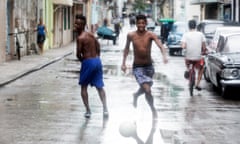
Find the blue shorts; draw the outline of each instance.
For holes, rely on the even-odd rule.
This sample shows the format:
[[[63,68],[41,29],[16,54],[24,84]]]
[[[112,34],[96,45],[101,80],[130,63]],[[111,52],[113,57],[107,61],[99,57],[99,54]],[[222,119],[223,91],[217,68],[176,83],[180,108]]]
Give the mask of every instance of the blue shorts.
[[[79,85],[86,85],[86,86],[90,84],[92,86],[94,86],[98,88],[102,88],[104,85],[103,81],[103,77],[102,64],[100,58],[90,58],[82,61],[82,63],[80,71]]]
[[[45,35],[42,35],[38,34],[37,37],[37,43],[39,44],[43,44],[45,40]]]
[[[151,85],[153,84],[152,78],[154,74],[155,71],[153,66],[151,65],[147,65],[149,66],[143,66],[135,67],[134,65],[133,69],[133,73],[138,83],[141,85],[145,83],[147,83]]]

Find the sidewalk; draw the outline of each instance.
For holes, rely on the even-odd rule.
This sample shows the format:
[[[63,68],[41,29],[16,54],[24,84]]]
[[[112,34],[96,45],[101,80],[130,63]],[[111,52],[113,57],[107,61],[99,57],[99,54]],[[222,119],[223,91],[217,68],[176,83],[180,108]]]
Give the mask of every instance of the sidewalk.
[[[64,57],[73,53],[74,47],[74,42],[62,47],[50,49],[51,50],[46,50],[43,55],[30,55],[21,57],[21,60],[11,60],[11,61],[0,64],[0,87],[2,87],[7,84],[11,83],[13,81],[30,73],[41,69],[48,65],[57,61]]]

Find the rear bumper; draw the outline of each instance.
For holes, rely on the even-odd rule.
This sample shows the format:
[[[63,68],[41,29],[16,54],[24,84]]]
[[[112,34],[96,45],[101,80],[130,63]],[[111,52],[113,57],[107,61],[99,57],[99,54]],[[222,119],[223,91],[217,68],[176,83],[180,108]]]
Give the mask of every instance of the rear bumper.
[[[182,50],[182,49],[181,45],[168,45],[168,47],[169,49]]]

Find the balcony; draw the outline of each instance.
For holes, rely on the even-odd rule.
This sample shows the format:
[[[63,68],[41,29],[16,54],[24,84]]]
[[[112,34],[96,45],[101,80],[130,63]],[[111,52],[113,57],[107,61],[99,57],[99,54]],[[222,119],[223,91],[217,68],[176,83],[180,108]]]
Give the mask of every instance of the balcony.
[[[213,3],[225,3],[225,1],[223,0],[191,0],[191,4],[200,4]]]
[[[73,1],[71,0],[53,0],[53,2],[52,0],[53,4],[61,5],[72,6],[73,5]]]

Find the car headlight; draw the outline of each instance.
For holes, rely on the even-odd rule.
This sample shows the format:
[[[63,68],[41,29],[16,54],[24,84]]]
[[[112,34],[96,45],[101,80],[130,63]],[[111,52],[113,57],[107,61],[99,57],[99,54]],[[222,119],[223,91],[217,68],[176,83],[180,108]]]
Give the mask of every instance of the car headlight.
[[[239,77],[239,70],[237,69],[233,69],[225,68],[227,69],[223,69],[222,72],[222,77],[226,79],[235,79]]]
[[[174,35],[170,35],[169,37],[169,41],[172,41],[170,42],[176,41],[176,37]]]

